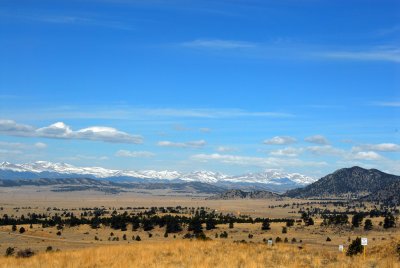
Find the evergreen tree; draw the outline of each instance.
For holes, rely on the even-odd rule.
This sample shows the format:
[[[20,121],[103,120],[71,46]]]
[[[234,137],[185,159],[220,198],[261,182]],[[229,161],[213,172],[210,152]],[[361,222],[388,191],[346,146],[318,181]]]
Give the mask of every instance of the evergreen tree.
[[[166,219],[166,232],[169,233],[177,233],[183,230],[182,229],[179,219],[175,217],[169,216]]]
[[[360,225],[363,219],[363,214],[359,213],[357,213],[353,215],[352,220],[352,226],[356,228],[360,227]]]
[[[211,230],[216,228],[215,224],[216,226],[216,224],[214,219],[210,217],[210,219],[209,217],[206,221],[206,230]]]
[[[354,240],[353,240],[351,244],[350,244],[348,249],[346,253],[347,256],[351,256],[356,255],[363,252],[363,246],[361,244],[361,238],[358,237]]]
[[[386,215],[384,219],[383,227],[386,229],[395,227],[396,223],[395,225],[395,220],[394,216],[390,213]]]
[[[191,221],[190,220],[188,229],[189,231],[193,231],[194,234],[197,234],[202,233],[202,225],[201,221],[199,217],[193,217]]]
[[[262,226],[262,228],[261,229],[265,231],[265,230],[269,230],[271,229],[270,226],[270,222],[269,218],[267,218],[263,221]]]
[[[142,221],[142,226],[144,231],[150,231],[154,229],[154,226],[152,221],[148,218],[144,218]]]
[[[364,225],[364,230],[365,230],[367,231],[372,230],[373,226],[371,219],[366,219]]]

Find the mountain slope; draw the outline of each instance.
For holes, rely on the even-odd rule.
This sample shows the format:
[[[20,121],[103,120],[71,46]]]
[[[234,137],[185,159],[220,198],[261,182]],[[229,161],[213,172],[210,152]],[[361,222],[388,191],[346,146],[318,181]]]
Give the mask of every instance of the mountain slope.
[[[356,166],[351,168],[345,168],[338,170],[303,188],[288,191],[285,195],[291,197],[302,198],[319,197],[329,197],[333,196],[338,197],[352,195],[355,197],[363,197],[375,193],[384,189],[393,183],[400,182],[400,176],[393,175],[382,172],[376,169],[365,169]]]

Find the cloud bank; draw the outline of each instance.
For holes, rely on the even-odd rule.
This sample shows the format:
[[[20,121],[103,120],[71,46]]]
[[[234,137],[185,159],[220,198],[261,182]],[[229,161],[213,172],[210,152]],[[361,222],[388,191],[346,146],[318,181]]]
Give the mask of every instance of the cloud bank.
[[[100,141],[112,143],[121,143],[138,144],[143,143],[143,138],[138,135],[132,135],[114,128],[101,126],[93,126],[75,131],[71,129],[71,127],[62,122],[58,122],[48,126],[40,128],[36,128],[29,125],[20,124],[12,120],[0,120],[0,134],[12,136],[35,137],[62,139],[90,140],[95,141]]]

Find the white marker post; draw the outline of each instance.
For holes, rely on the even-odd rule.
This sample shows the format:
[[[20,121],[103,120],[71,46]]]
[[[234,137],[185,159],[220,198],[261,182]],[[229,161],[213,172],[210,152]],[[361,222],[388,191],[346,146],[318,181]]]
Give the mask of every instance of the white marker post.
[[[268,241],[268,245],[271,246],[272,246],[273,242],[270,238]]]
[[[365,260],[366,252],[366,247],[368,244],[368,239],[366,238],[361,238],[361,245],[363,246],[364,258]]]
[[[339,245],[339,252],[344,252],[344,246],[343,245]]]

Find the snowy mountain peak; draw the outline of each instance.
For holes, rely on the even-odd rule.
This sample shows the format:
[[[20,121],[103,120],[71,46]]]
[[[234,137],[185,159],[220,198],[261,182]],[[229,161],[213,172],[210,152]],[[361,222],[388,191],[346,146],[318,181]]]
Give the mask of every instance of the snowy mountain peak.
[[[120,170],[108,169],[100,167],[78,167],[65,163],[55,163],[44,161],[35,161],[37,162],[22,164],[14,164],[7,162],[0,163],[0,170],[19,172],[30,172],[38,175],[49,176],[49,173],[55,173],[61,176],[64,175],[72,176],[91,177],[103,179],[110,178],[135,178],[146,179],[173,180],[177,179],[190,182],[200,182],[212,184],[223,183],[240,183],[280,185],[284,184],[305,185],[316,181],[312,178],[298,173],[286,173],[280,170],[268,170],[258,173],[250,173],[238,176],[230,176],[221,173],[209,171],[196,171],[189,173],[181,173],[177,171],[173,171],[165,170],[161,171],[149,170],[136,171],[128,170]]]

